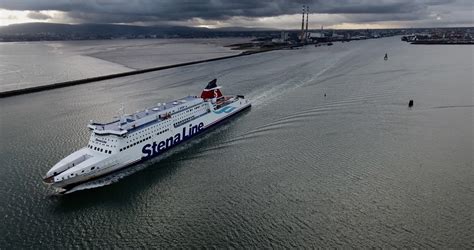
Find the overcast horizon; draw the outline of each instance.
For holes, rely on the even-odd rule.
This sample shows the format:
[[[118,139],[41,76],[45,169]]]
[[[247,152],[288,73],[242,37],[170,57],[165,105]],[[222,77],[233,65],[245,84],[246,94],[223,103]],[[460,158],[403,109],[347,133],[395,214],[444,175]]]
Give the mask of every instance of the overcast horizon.
[[[19,1],[11,0],[0,0],[0,26],[23,23],[39,22],[73,24],[90,23],[139,25],[174,25],[194,27],[219,28],[232,27],[282,29],[298,29],[301,22],[301,9],[303,5],[309,6],[310,29],[316,29],[322,25],[326,28],[341,29],[407,28],[430,27],[459,27],[474,26],[473,7],[473,2],[469,0],[384,0],[376,2],[364,0],[322,1],[318,0],[310,1],[299,0],[295,1],[280,0],[270,1],[241,1],[237,2],[221,0],[209,0],[205,1],[191,0],[166,0],[154,2],[146,0],[139,0],[131,2],[122,0],[97,0],[93,1],[43,0],[36,1],[32,0]]]

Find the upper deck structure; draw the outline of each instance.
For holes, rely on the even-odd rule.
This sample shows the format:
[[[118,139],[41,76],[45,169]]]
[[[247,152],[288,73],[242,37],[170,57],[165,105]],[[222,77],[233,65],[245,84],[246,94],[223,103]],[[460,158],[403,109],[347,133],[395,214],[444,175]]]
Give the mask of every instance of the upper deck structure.
[[[196,96],[187,96],[187,97],[166,103],[158,103],[154,106],[137,112],[133,114],[122,114],[120,119],[107,123],[103,123],[91,122],[88,126],[96,135],[115,135],[122,136],[133,130],[136,130],[152,122],[159,122],[170,118],[174,114],[203,102],[205,101],[201,98]]]

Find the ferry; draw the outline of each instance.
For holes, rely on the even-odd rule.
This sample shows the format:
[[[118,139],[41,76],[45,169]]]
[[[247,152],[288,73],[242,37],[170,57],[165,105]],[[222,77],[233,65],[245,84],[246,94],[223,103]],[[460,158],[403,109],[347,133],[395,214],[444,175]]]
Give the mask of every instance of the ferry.
[[[200,96],[189,96],[166,103],[160,103],[133,114],[123,114],[123,106],[121,115],[111,122],[105,123],[90,122],[87,127],[91,130],[91,134],[88,145],[74,152],[58,162],[43,176],[43,181],[62,192],[66,191],[78,185],[158,156],[177,145],[203,132],[222,121],[246,109],[251,107],[251,102],[242,95],[226,96],[222,94],[220,86],[217,86],[217,78],[208,83]]]

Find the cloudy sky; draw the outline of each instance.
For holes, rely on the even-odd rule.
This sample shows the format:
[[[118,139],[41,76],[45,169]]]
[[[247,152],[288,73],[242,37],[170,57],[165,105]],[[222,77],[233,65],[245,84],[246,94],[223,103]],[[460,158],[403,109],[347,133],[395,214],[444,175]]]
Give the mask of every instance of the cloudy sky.
[[[144,25],[166,24],[213,28],[224,27],[250,27],[288,29],[297,29],[301,21],[301,8],[303,4],[309,6],[311,28],[317,28],[323,25],[328,28],[388,28],[413,27],[474,26],[474,0],[0,0],[0,25],[30,22],[77,23],[110,23]]]

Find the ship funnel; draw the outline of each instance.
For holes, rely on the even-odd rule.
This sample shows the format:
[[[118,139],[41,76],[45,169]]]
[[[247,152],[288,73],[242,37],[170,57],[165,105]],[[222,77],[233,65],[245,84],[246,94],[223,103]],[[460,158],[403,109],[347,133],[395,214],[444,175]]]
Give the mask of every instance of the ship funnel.
[[[202,92],[201,94],[201,98],[205,99],[218,98],[222,96],[223,96],[219,86],[217,86],[217,79],[212,79],[214,80],[210,81]]]

